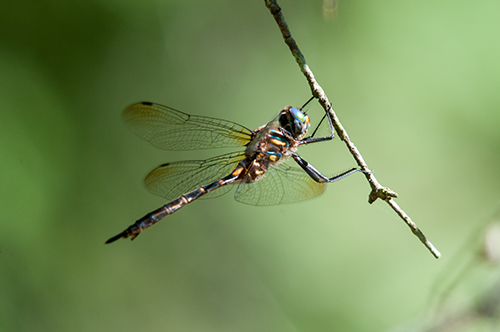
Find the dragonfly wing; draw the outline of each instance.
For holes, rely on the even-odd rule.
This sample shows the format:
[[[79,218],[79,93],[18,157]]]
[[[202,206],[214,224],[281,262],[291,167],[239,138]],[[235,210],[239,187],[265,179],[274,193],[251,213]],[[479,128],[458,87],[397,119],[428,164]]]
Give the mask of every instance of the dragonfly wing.
[[[243,182],[239,185],[235,194],[235,200],[246,204],[263,206],[302,201],[315,197],[323,193],[326,188],[326,184],[314,181],[303,169],[285,164],[280,164],[267,170],[265,176],[256,182]]]
[[[205,160],[200,160],[184,161],[169,163],[159,166],[148,174],[145,179],[145,186],[153,193],[171,200],[179,197],[201,186],[212,183],[231,173],[235,169],[239,162],[245,158],[245,153],[229,153]],[[207,194],[202,198],[212,198],[221,196],[231,190],[233,186],[224,186]]]
[[[122,116],[124,120],[131,128],[134,132],[157,147],[167,150],[192,150],[227,147],[244,146],[251,140],[253,133],[251,130],[236,123],[220,119],[215,118],[191,115],[182,112],[169,107],[158,104],[146,102],[131,105],[125,109]]]

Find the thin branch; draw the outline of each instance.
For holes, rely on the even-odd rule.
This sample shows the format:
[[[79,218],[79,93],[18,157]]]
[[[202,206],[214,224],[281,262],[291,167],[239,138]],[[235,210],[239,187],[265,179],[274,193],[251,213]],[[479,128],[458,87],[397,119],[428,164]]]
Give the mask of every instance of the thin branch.
[[[352,142],[333,109],[324,91],[317,82],[312,72],[307,64],[303,55],[299,49],[289,30],[276,0],[265,0],[266,5],[276,21],[286,43],[290,49],[307,81],[314,97],[318,98],[319,102],[322,106],[330,118],[339,137],[346,144],[348,149],[365,175],[372,189],[368,199],[370,204],[379,198],[387,202],[391,207],[403,220],[408,225],[412,231],[437,259],[442,255],[439,252],[425,236],[410,218],[398,205],[393,198],[397,198],[397,193],[388,188],[381,186],[367,165],[357,148]]]

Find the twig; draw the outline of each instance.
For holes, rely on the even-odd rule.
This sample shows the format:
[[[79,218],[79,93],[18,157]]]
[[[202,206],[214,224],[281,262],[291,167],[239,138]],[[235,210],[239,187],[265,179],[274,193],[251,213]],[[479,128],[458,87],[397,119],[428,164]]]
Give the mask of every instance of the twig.
[[[370,204],[379,198],[387,202],[392,208],[403,220],[408,225],[412,231],[437,259],[442,255],[439,252],[425,236],[410,218],[398,205],[393,198],[397,198],[397,193],[388,188],[381,186],[373,174],[369,169],[366,163],[356,147],[349,138],[347,133],[340,122],[331,105],[324,91],[315,79],[313,74],[306,62],[304,57],[293,38],[281,12],[281,9],[276,0],[265,0],[266,5],[276,21],[280,29],[286,44],[288,45],[300,68],[307,80],[314,97],[318,98],[319,102],[322,106],[330,118],[339,137],[344,142],[365,175],[372,189],[368,199]]]

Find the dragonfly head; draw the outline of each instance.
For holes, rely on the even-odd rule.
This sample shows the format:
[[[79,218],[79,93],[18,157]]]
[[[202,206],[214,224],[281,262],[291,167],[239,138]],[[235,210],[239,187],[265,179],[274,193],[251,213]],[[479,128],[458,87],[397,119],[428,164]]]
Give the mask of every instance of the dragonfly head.
[[[279,117],[279,122],[281,127],[286,130],[296,139],[300,139],[304,137],[308,129],[309,125],[309,116],[298,109],[289,106],[281,111]]]

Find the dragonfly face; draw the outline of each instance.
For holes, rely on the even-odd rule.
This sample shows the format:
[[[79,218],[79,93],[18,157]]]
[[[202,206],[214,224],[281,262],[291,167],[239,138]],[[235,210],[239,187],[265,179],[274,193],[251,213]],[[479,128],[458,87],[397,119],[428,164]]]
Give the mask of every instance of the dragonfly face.
[[[251,130],[234,122],[208,117],[189,115],[169,107],[147,102],[130,105],[123,113],[123,119],[134,132],[157,147],[167,150],[194,150],[225,147],[244,147],[244,151],[226,154],[205,160],[180,161],[161,165],[149,173],[145,180],[146,187],[152,192],[166,198],[168,203],[141,218],[121,233],[109,239],[106,243],[112,242],[122,237],[134,239],[142,231],[196,199],[206,197],[211,198],[221,196],[237,185],[234,198],[240,202],[252,205],[270,205],[295,202],[316,197],[324,191],[327,182],[333,182],[358,170],[353,169],[334,178],[328,179],[295,153],[299,145],[329,140],[334,136],[319,138],[305,138],[309,125],[309,117],[300,110],[292,107],[285,107],[273,120],[255,130]],[[290,166],[290,159],[297,163]]]
[[[294,139],[298,140],[302,139],[305,135],[308,129],[310,121],[309,116],[303,113],[302,111],[292,107],[288,107],[280,112],[279,117],[280,126],[291,134]]]

